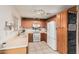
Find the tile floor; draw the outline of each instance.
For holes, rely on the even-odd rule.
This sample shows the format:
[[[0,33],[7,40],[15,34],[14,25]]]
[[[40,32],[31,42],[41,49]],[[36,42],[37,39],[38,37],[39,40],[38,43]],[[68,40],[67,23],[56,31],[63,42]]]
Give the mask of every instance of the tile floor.
[[[56,51],[55,51],[48,46],[44,41],[40,42],[37,42],[29,43],[29,47],[28,52],[30,54],[60,54]]]

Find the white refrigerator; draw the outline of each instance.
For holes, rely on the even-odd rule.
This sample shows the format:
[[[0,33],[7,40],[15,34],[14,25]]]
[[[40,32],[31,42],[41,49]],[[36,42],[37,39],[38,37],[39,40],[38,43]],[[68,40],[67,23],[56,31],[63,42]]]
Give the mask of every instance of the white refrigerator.
[[[52,22],[48,22],[47,25],[47,43],[49,46],[50,47],[54,50],[57,50],[57,44],[56,31],[56,25],[55,21],[50,21]]]

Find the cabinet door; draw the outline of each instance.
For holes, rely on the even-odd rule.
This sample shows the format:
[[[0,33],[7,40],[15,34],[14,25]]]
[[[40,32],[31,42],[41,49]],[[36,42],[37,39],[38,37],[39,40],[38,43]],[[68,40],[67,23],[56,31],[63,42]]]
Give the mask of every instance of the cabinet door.
[[[61,33],[62,35],[61,24],[61,14],[57,14],[56,19],[57,17],[56,21],[57,29],[56,28],[57,32],[57,49],[61,54],[62,50],[62,39],[61,41],[62,36]]]
[[[33,42],[33,33],[29,33],[28,36],[28,40],[29,42]]]
[[[41,33],[41,41],[43,41],[47,42],[47,34],[45,33]]]
[[[56,24],[57,22],[57,50],[61,53],[67,53],[67,11],[65,11],[61,12],[61,13],[57,15]]]
[[[61,28],[62,34],[61,32],[62,38],[61,39],[63,43],[62,44],[62,53],[67,53],[67,42],[68,44],[67,39],[68,39],[67,36],[67,11],[63,11],[61,14]]]

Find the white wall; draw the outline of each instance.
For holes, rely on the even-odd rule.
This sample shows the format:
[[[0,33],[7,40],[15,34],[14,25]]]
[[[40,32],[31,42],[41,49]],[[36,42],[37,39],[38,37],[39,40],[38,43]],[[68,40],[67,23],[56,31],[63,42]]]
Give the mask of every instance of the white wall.
[[[15,15],[18,19],[19,24],[18,22],[19,25],[18,28],[20,25],[21,17],[20,16],[16,9],[12,6],[0,6],[0,42],[4,42],[5,40],[9,39],[14,36],[16,35],[17,31],[12,31],[10,30],[6,31],[5,28],[5,21],[12,22],[13,18],[12,16]]]

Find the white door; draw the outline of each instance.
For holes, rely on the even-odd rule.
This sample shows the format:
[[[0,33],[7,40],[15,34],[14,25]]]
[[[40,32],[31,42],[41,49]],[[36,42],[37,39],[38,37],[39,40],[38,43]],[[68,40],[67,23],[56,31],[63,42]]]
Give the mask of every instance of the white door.
[[[55,21],[52,21],[48,23],[47,26],[47,43],[52,49],[57,50],[57,46],[56,43],[57,45],[56,40],[57,42],[56,37],[56,25]]]

